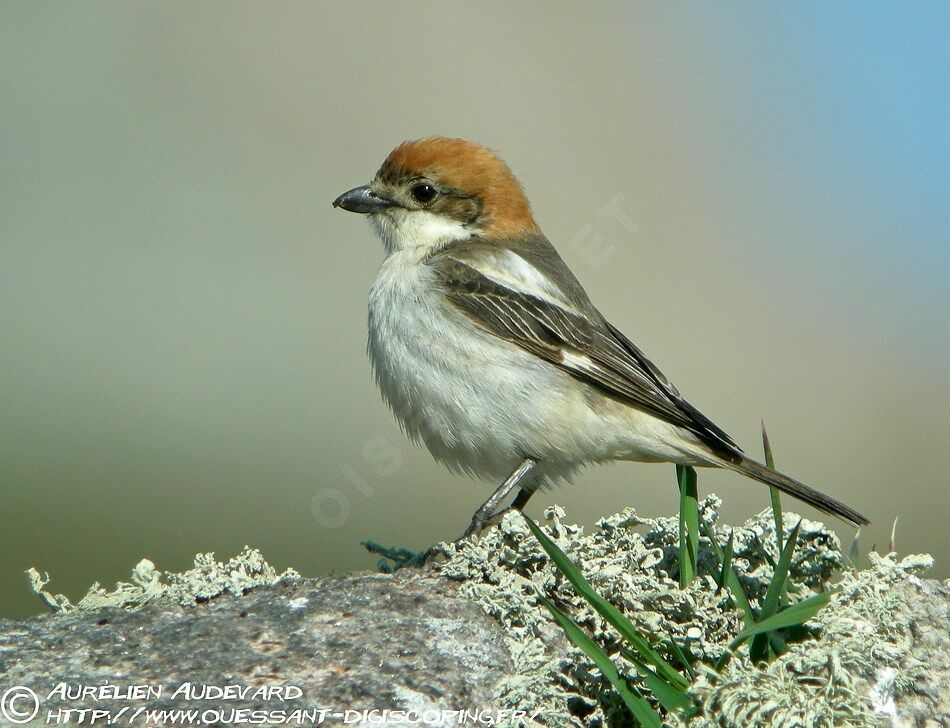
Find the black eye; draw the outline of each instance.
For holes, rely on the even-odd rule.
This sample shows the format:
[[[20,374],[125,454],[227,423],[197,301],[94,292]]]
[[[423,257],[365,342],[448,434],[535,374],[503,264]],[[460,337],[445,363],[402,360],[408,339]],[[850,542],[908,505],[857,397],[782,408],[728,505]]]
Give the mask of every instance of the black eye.
[[[423,183],[424,184],[418,184],[411,188],[411,194],[416,201],[423,204],[430,202],[437,194],[437,190],[432,185]]]

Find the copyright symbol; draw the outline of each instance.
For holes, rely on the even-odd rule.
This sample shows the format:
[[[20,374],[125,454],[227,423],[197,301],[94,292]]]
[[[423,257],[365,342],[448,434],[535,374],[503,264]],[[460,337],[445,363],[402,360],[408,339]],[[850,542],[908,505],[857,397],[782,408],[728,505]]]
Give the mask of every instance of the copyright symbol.
[[[6,690],[0,698],[0,715],[13,724],[23,724],[32,720],[38,714],[40,702],[37,694],[30,688],[23,686],[15,686]]]

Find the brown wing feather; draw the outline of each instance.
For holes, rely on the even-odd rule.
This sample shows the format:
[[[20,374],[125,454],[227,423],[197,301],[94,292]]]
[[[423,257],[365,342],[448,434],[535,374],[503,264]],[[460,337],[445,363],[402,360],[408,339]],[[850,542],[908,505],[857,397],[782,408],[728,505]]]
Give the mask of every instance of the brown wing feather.
[[[733,458],[738,448],[733,440],[685,400],[660,371],[633,344],[591,307],[592,316],[578,315],[546,300],[501,285],[453,255],[442,253],[430,259],[427,264],[436,272],[448,300],[472,319],[477,325],[559,367],[575,378],[597,387],[609,395],[647,412],[663,420],[694,432],[717,453]],[[584,366],[565,354],[586,357],[593,365]]]

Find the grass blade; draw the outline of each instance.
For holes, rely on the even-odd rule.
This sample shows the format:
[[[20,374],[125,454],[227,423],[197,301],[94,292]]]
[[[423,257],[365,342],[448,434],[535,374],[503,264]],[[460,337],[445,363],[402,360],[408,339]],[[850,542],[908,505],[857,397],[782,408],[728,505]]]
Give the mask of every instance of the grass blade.
[[[570,640],[590,658],[613,687],[641,725],[650,728],[661,728],[662,722],[659,714],[648,701],[631,690],[626,680],[621,675],[610,658],[577,624],[561,611],[547,598],[539,595],[539,599],[551,613],[555,620]]]
[[[633,664],[649,689],[665,709],[670,712],[679,711],[690,707],[694,704],[685,693],[671,687],[669,683],[647,666],[630,651],[624,649],[620,652]]]
[[[585,578],[579,569],[543,531],[532,519],[526,517],[525,521],[545,551],[564,576],[569,580],[577,594],[583,597],[601,616],[618,631],[626,642],[640,655],[643,661],[654,666],[667,681],[684,691],[688,684],[687,680],[671,665],[664,660],[652,647],[649,642],[619,610],[598,594]]]
[[[775,568],[772,578],[761,608],[759,622],[776,613],[780,594],[787,578],[802,521],[801,518],[790,534],[789,538],[783,549],[778,563]]]
[[[755,618],[748,600],[734,567],[733,569],[730,564],[730,568],[725,574],[725,581],[730,590],[737,605],[743,614],[743,618],[747,626],[752,626],[755,622]],[[714,528],[711,525],[704,522],[704,529],[713,546],[720,564],[724,563],[725,557],[724,552],[718,541]]]
[[[779,489],[770,486],[770,497],[777,549],[777,553],[781,554],[784,547],[783,541],[784,521]],[[761,422],[763,445],[766,465],[771,469],[775,469],[774,459],[767,431],[763,420]],[[788,594],[792,586],[786,582],[780,595],[780,606],[788,605]]]
[[[831,592],[821,592],[794,604],[744,630],[731,643],[729,649],[732,650],[749,638],[762,635],[768,632],[802,624],[810,620],[825,606],[830,602]]]
[[[691,681],[695,680],[695,672],[682,649],[676,641],[672,638],[667,641],[667,644],[670,650],[676,657],[687,673],[689,680]]]
[[[730,532],[730,541],[726,553],[720,545],[714,529],[712,525],[705,522],[703,524],[706,535],[712,544],[719,563],[724,566],[728,558],[730,568],[721,570],[721,578],[729,588],[735,602],[742,612],[747,631],[757,626],[756,620],[735,569],[731,567],[732,536],[734,532]],[[765,641],[755,645],[764,657],[765,652],[770,646],[777,655],[785,651],[785,642],[777,633],[772,633],[765,637]],[[743,640],[734,641],[715,663],[715,671],[721,671],[729,661],[734,650]]]
[[[687,587],[693,580],[697,574],[698,552],[698,534],[699,530],[697,480],[695,469],[690,466],[676,465],[676,470],[680,493],[679,534],[679,584],[681,589]]]
[[[762,622],[775,614],[778,610],[780,599],[784,589],[802,521],[801,518],[792,531],[782,551],[778,562],[775,567],[771,581],[761,606],[758,622]],[[754,663],[764,658],[769,638],[767,634],[762,633],[755,638],[750,649],[750,658]],[[776,644],[778,650],[782,649],[784,645]]]
[[[783,547],[783,531],[784,525],[780,494],[777,488],[769,486],[771,504],[773,516],[777,546],[777,553],[781,554]],[[768,434],[763,420],[761,423],[761,430],[766,467],[775,470],[774,460]]]
[[[730,534],[726,549],[722,558],[722,562],[720,576],[718,581],[717,594],[727,585],[728,575],[731,569],[734,546],[734,531],[730,529]]]

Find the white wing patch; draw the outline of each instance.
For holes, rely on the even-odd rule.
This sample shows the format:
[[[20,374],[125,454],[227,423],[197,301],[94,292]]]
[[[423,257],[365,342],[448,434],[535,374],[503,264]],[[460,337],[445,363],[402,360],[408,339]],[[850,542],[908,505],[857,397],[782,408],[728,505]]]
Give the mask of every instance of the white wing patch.
[[[561,352],[563,364],[568,367],[577,370],[594,372],[602,369],[596,364],[586,355],[573,353],[563,349]]]
[[[586,373],[602,380],[608,380],[616,378],[617,374],[606,369],[586,355],[572,352],[562,348],[560,352],[562,359],[562,365],[566,368],[581,373]]]
[[[510,250],[503,250],[490,256],[484,254],[476,259],[467,259],[465,263],[493,281],[515,292],[535,297],[579,316],[584,315],[572,305],[554,281],[550,280],[540,271],[519,255]]]

